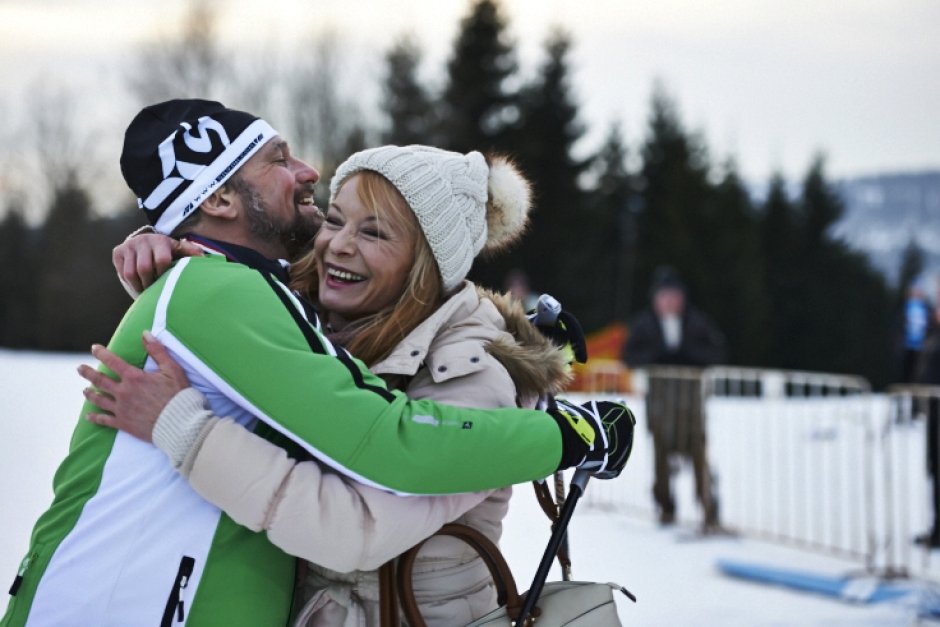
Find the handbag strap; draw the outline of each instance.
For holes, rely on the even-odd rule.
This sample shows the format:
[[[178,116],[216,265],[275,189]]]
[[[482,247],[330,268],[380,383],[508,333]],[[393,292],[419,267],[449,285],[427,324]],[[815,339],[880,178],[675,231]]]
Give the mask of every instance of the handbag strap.
[[[505,606],[509,617],[514,619],[521,609],[523,601],[518,592],[516,584],[508,565],[498,547],[482,533],[466,525],[455,523],[450,523],[442,527],[435,535],[445,535],[455,537],[463,541],[476,551],[489,569],[497,589],[497,601],[500,606]],[[415,559],[426,539],[399,557],[398,564],[397,581],[402,610],[411,627],[426,627],[415,598],[412,578]]]
[[[533,481],[532,483],[539,505],[550,521],[553,528],[559,518],[559,513],[565,499],[563,476],[561,472],[555,472],[555,484],[556,496],[553,500],[551,492],[546,481]],[[571,580],[571,562],[567,542],[562,542],[559,546],[557,553],[557,558],[563,574],[563,580]]]
[[[395,577],[395,559],[391,559],[379,568],[379,612],[380,627],[400,627],[400,620],[398,600]]]
[[[532,485],[537,498],[537,501],[542,510],[553,524],[557,521],[558,515],[557,507],[546,481],[533,481]]]
[[[426,627],[415,599],[412,581],[413,566],[418,553],[427,538],[398,557],[383,564],[379,571],[380,589],[380,627],[400,627],[399,600],[403,612],[411,627]],[[491,573],[497,588],[499,606],[505,604],[511,618],[517,616],[522,604],[515,581],[507,564],[498,547],[484,535],[471,527],[456,522],[445,525],[435,535],[451,535],[464,541],[480,554]],[[539,505],[553,525],[557,522],[561,503],[564,499],[563,490],[563,481],[559,481],[561,473],[556,473],[556,488],[559,498],[554,500],[546,481],[536,481],[532,483]],[[564,542],[559,548],[557,556],[566,580],[570,579],[571,561]],[[397,561],[397,582],[395,575]]]

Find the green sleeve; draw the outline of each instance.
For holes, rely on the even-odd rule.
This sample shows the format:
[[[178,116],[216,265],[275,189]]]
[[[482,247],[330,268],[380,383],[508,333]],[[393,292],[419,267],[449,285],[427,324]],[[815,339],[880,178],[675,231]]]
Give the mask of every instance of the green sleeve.
[[[400,493],[433,494],[474,491],[495,488],[545,477],[556,469],[561,455],[561,434],[553,418],[543,412],[523,409],[476,410],[408,399],[402,393],[390,390],[360,362],[333,347],[309,325],[291,314],[282,285],[269,283],[262,274],[241,265],[193,259],[172,287],[166,310],[166,331],[193,355],[197,363],[232,389],[239,404],[331,466],[361,481]]]

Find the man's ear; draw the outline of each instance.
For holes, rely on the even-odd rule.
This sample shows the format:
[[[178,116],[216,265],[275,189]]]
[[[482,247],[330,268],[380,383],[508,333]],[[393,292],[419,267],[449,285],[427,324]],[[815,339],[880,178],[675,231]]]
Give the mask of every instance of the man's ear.
[[[228,185],[222,185],[219,189],[214,192],[200,205],[200,209],[205,215],[224,220],[232,220],[237,219],[240,205],[240,199],[238,195],[232,187]]]

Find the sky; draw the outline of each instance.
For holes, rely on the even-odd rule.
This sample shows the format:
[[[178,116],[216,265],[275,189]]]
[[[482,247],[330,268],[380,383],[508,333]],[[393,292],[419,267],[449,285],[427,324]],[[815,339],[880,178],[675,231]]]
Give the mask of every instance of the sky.
[[[841,576],[859,572],[859,563],[745,537],[721,536],[698,538],[686,528],[658,528],[650,519],[615,504],[600,506],[596,496],[624,491],[644,492],[652,469],[641,467],[650,458],[648,436],[638,438],[634,455],[622,475],[614,481],[591,480],[587,486],[587,495],[578,505],[569,528],[574,579],[617,583],[629,589],[639,600],[634,605],[619,594],[615,596],[622,624],[649,627],[853,627],[901,627],[915,624],[936,626],[936,622],[917,622],[909,600],[876,604],[852,604],[830,598],[728,578],[716,569],[718,559],[794,569],[820,576]],[[74,369],[81,363],[94,363],[91,356],[0,350],[0,401],[7,433],[0,441],[0,497],[5,505],[0,512],[0,585],[10,582],[23,555],[36,517],[48,506],[52,496],[51,483],[56,467],[67,452],[69,438],[83,400],[81,391],[85,384]],[[521,590],[528,589],[548,539],[548,524],[528,485],[516,486],[500,544]],[[691,502],[691,483],[685,470],[676,485],[681,515]],[[936,581],[940,580],[938,552],[917,563]],[[638,410],[638,433],[646,434],[642,412]],[[557,565],[550,570],[549,580],[559,580]],[[0,614],[5,607],[5,596],[0,596]],[[642,407],[630,398],[631,406]]]
[[[778,171],[791,181],[801,178],[817,151],[826,154],[829,175],[837,177],[940,168],[940,42],[934,30],[940,22],[940,4],[934,0],[746,0],[627,2],[620,0],[503,0],[503,8],[518,47],[522,71],[530,76],[540,59],[540,47],[552,27],[561,25],[573,35],[573,84],[587,133],[578,150],[595,150],[613,122],[621,123],[627,144],[635,150],[643,138],[654,82],[660,82],[675,100],[686,127],[701,134],[716,163],[733,158],[744,177],[757,184]],[[116,156],[119,137],[129,115],[121,65],[140,43],[164,36],[177,26],[187,0],[148,3],[125,0],[0,0],[0,112],[9,121],[0,131],[8,141],[24,125],[23,106],[38,83],[69,85],[84,97],[75,107],[87,118],[100,121],[110,110],[114,132],[100,139],[98,148]],[[379,56],[401,33],[412,33],[424,48],[427,80],[438,80],[468,0],[344,0],[285,0],[263,3],[252,0],[216,0],[221,8],[220,35],[230,45],[251,46],[270,39],[300,54],[314,33],[336,30],[350,80],[374,81],[380,71]],[[375,100],[375,89],[362,88],[362,100]]]

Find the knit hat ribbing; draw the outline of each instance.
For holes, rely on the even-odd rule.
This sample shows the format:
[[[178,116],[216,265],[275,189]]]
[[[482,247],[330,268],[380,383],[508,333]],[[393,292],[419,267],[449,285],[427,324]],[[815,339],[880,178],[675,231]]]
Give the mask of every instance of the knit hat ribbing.
[[[362,170],[374,171],[382,175],[398,189],[416,216],[438,266],[445,291],[450,291],[459,285],[469,272],[474,258],[484,249],[504,247],[516,239],[524,230],[529,204],[529,183],[506,159],[496,158],[490,167],[480,152],[462,154],[425,146],[405,146],[384,146],[355,153],[339,166],[331,182],[331,203],[345,179]]]

